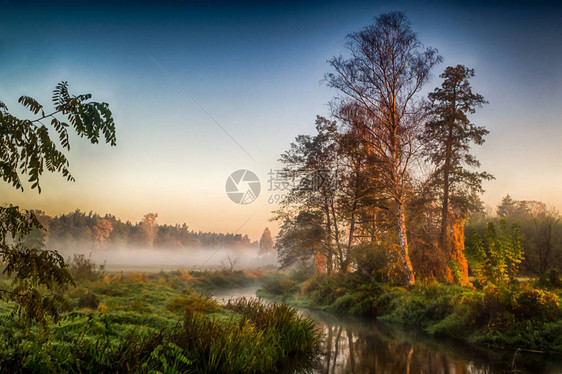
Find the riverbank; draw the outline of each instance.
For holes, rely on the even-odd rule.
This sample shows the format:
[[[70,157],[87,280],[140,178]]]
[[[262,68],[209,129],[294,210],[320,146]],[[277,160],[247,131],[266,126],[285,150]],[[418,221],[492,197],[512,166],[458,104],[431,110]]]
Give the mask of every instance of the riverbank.
[[[337,313],[364,316],[407,326],[417,326],[433,336],[451,337],[475,344],[562,353],[562,313],[560,306],[562,292],[559,287],[552,290],[537,288],[535,284],[515,282],[508,286],[465,287],[434,282],[419,282],[412,290],[384,284],[366,276],[356,273],[316,277],[309,279],[288,275],[270,279],[258,292],[258,296],[286,302],[292,305]]]
[[[42,333],[37,325],[23,326],[17,315],[11,315],[12,305],[0,302],[0,372],[26,372],[49,373],[80,372],[137,372],[142,373],[155,372],[170,373],[177,372],[206,373],[277,372],[297,362],[307,365],[316,354],[320,338],[311,320],[298,315],[297,310],[287,305],[245,299],[221,303],[204,292],[259,283],[265,275],[258,271],[189,272],[185,271],[164,272],[147,274],[139,272],[107,274],[90,267],[74,274],[77,286],[68,288],[62,294],[67,301],[59,321],[50,321],[47,332]],[[5,288],[9,287],[8,280],[0,280]]]

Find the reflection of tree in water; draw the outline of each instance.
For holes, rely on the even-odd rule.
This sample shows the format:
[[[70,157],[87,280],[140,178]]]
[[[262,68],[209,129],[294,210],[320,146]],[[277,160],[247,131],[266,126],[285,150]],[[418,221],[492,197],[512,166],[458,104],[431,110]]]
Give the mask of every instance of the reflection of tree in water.
[[[374,321],[348,318],[321,313],[309,313],[318,323],[318,327],[323,331],[325,339],[322,349],[323,355],[319,373],[351,373],[355,374],[368,373],[410,374],[419,373],[460,374],[517,373],[559,373],[562,366],[559,362],[551,362],[537,361],[537,355],[533,356],[535,362],[526,362],[527,366],[532,368],[526,370],[522,369],[524,355],[517,354],[517,365],[512,367],[514,351],[495,351],[475,347],[448,339],[437,339],[413,328],[406,328]]]

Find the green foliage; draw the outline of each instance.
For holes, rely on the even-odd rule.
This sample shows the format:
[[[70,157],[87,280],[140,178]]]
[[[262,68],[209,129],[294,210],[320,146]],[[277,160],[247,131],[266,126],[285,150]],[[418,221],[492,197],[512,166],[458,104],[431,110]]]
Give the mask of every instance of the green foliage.
[[[81,295],[80,296],[77,305],[80,308],[84,308],[97,309],[100,303],[99,299],[94,293],[88,292],[86,292]]]
[[[258,329],[267,332],[269,337],[275,340],[275,344],[279,350],[278,354],[282,352],[289,355],[314,353],[319,342],[320,337],[319,333],[315,328],[315,324],[312,319],[299,316],[298,312],[295,308],[283,303],[267,303],[257,299],[252,299],[240,298],[242,299],[229,300],[225,307],[230,310],[242,314],[243,318],[249,321]]]
[[[296,292],[298,288],[297,283],[293,280],[287,277],[278,276],[266,280],[262,286],[263,290],[272,295],[279,296],[287,296],[292,294]]]
[[[367,245],[359,245],[354,247],[351,251],[351,256],[354,260],[359,270],[373,276],[380,281],[387,279],[388,271],[389,255],[387,250],[381,246],[372,243]]]
[[[167,303],[166,308],[170,311],[174,313],[179,313],[181,314],[197,312],[204,313],[211,313],[220,311],[221,308],[219,307],[218,303],[209,296],[205,296],[196,294],[192,294],[186,297],[178,296],[173,298]]]
[[[536,289],[526,286],[515,296],[514,309],[514,313],[518,315],[521,319],[525,319],[545,321],[555,321],[561,317],[561,313],[557,295],[553,293],[540,289]]]
[[[286,268],[296,264],[303,265],[309,264],[317,251],[323,246],[323,242],[326,238],[325,230],[323,227],[323,216],[318,212],[311,212],[305,211],[297,214],[297,217],[284,217],[278,234],[276,240],[275,245],[278,255],[279,262],[282,268]]]
[[[23,334],[16,320],[8,315],[0,315],[0,371],[40,373],[51,372],[142,373],[249,373],[281,371],[284,362],[294,361],[296,357],[313,358],[320,341],[312,321],[299,316],[296,310],[289,306],[264,303],[257,300],[230,301],[225,309],[208,297],[200,296],[186,284],[181,288],[173,288],[173,279],[183,277],[180,272],[147,274],[144,279],[116,274],[97,281],[84,280],[79,282],[80,288],[67,289],[67,297],[77,305],[90,308],[63,314],[57,324],[50,324],[51,333],[49,337],[37,334]],[[102,291],[110,288],[116,290],[112,295]],[[183,315],[183,322],[178,323],[178,314]]]
[[[182,373],[181,368],[188,368],[193,365],[193,362],[187,359],[183,353],[182,349],[174,343],[169,342],[166,344],[162,344],[158,346],[151,352],[148,360],[142,364],[141,371],[151,373],[174,374],[178,374]]]
[[[2,246],[2,258],[5,266],[3,273],[12,278],[12,287],[8,290],[0,290],[0,299],[15,302],[17,307],[16,312],[22,322],[28,325],[34,321],[38,321],[44,331],[48,331],[48,325],[47,316],[52,315],[56,321],[59,317],[59,308],[68,306],[62,295],[56,292],[62,286],[74,283],[67,269],[63,258],[55,251],[46,251],[38,249],[31,249],[18,245],[13,246]],[[49,293],[42,292],[45,288]]]
[[[474,229],[471,234],[470,244],[466,250],[467,258],[470,267],[473,273],[480,281],[494,284],[498,284],[507,281],[505,280],[513,281],[519,269],[519,265],[523,259],[523,251],[519,226],[515,223],[509,229],[505,220],[501,219],[499,223],[500,232],[498,233],[493,222],[490,222],[484,234],[484,240]]]
[[[435,116],[434,120],[427,123],[425,129],[426,144],[428,157],[438,168],[439,172],[434,181],[441,191],[442,207],[448,215],[450,209],[460,215],[477,209],[480,202],[478,194],[482,192],[482,181],[492,179],[491,175],[485,172],[476,172],[472,169],[479,167],[480,163],[470,152],[471,144],[482,145],[485,137],[489,132],[484,127],[476,125],[470,122],[468,115],[475,113],[476,109],[487,103],[483,96],[473,92],[469,80],[475,76],[474,70],[461,65],[447,67],[440,77],[444,79],[441,87],[437,88],[428,95],[432,103],[432,111]]]
[[[371,278],[361,273],[353,274],[334,274],[329,276],[313,277],[301,283],[300,290],[302,295],[308,303],[309,306],[318,307],[339,313],[347,313],[357,315],[369,316],[378,315],[380,311],[385,308],[388,302],[387,293],[387,286],[382,285]],[[291,300],[290,295],[285,295],[285,299]]]
[[[464,287],[427,280],[419,280],[414,288],[406,289],[373,282],[372,278],[356,273],[351,273],[311,278],[301,283],[298,291],[294,291],[293,295],[285,293],[283,299],[309,307],[341,313],[375,317],[382,320],[423,328],[432,335],[454,337],[471,341],[526,348],[562,351],[562,335],[554,335],[562,330],[560,302],[558,296],[554,293],[532,287],[525,283],[512,282],[495,285],[488,282],[484,288],[480,289]]]
[[[49,113],[33,98],[26,96],[19,97],[18,102],[39,118],[31,119],[21,119],[10,114],[6,105],[0,101],[0,178],[14,187],[23,190],[22,178],[27,177],[32,189],[41,191],[40,178],[44,171],[59,172],[69,181],[74,180],[68,168],[69,164],[67,158],[50,136],[49,129],[43,122],[49,121],[65,151],[70,149],[68,128],[73,128],[78,136],[87,138],[91,143],[97,143],[102,135],[107,143],[113,146],[116,142],[115,127],[112,114],[107,103],[90,102],[91,94],[70,95],[67,82],[61,82],[54,89],[52,99],[54,110]],[[59,308],[65,306],[65,302],[61,295],[53,292],[64,285],[73,283],[62,257],[56,251],[44,251],[33,243],[26,242],[25,238],[33,229],[45,230],[36,216],[31,211],[20,211],[17,206],[0,206],[0,261],[4,266],[3,273],[13,278],[11,290],[0,290],[0,298],[15,302],[20,320],[28,325],[34,321],[38,321],[43,330],[47,331],[47,317],[51,314],[56,320],[59,316]],[[8,245],[9,237],[18,241],[17,245]],[[45,288],[49,293],[42,293]],[[56,116],[63,116],[62,120]]]
[[[40,190],[39,178],[45,169],[51,172],[59,172],[70,181],[74,180],[68,168],[69,163],[65,155],[58,148],[49,135],[49,129],[43,122],[50,121],[50,125],[54,129],[63,149],[70,150],[69,135],[68,128],[73,128],[78,136],[87,138],[91,143],[99,143],[100,132],[108,144],[116,145],[115,126],[111,112],[107,103],[90,102],[91,94],[71,95],[68,90],[68,82],[61,82],[54,88],[52,99],[54,110],[50,113],[46,113],[43,106],[34,99],[27,96],[20,97],[18,102],[28,109],[34,115],[40,114],[38,118],[33,120],[17,118],[9,113],[7,106],[0,102],[0,121],[2,130],[0,134],[0,159],[2,167],[0,174],[1,178],[15,187],[24,190],[20,175],[28,176],[31,187]],[[63,116],[64,120],[57,119],[57,115]]]

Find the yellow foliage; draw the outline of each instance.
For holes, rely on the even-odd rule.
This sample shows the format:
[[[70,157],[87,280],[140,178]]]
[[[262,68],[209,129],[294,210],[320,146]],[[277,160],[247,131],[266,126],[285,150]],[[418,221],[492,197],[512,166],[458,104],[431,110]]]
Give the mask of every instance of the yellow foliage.
[[[180,274],[180,278],[184,280],[188,280],[192,279],[192,278],[188,271],[186,271],[182,269],[179,270]]]
[[[129,279],[135,282],[144,283],[148,281],[148,278],[146,274],[141,272],[132,272],[128,274]]]
[[[108,308],[107,305],[106,305],[102,303],[101,302],[98,306],[98,310],[100,313],[104,313]]]

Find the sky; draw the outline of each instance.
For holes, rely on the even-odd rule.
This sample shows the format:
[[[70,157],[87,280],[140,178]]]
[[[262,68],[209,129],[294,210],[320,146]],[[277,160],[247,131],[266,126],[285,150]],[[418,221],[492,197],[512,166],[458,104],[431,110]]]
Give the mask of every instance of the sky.
[[[298,134],[313,134],[315,115],[329,115],[328,103],[337,93],[322,82],[324,74],[331,71],[326,60],[345,51],[345,36],[373,22],[375,15],[394,10],[406,12],[419,39],[427,46],[437,48],[445,61],[433,71],[433,78],[424,89],[427,93],[440,84],[439,74],[449,65],[463,64],[476,70],[471,86],[490,102],[470,118],[490,131],[484,145],[473,150],[486,170],[497,178],[485,184],[484,203],[494,207],[508,192],[514,199],[542,201],[558,209],[562,208],[562,14],[562,6],[547,2],[397,2],[374,1],[272,2],[188,2],[180,6],[170,2],[25,2],[0,0],[0,98],[15,115],[28,116],[16,102],[21,95],[32,96],[48,107],[52,90],[59,81],[69,81],[71,93],[91,93],[95,101],[109,102],[117,127],[117,147],[71,138],[70,169],[77,182],[70,183],[57,174],[43,176],[41,195],[28,187],[22,193],[0,182],[0,202],[43,210],[52,215],[77,210],[110,213],[125,220],[138,221],[148,212],[157,212],[159,223],[187,223],[193,230],[246,233],[256,240],[267,225],[275,231],[276,224],[268,221],[277,205],[271,203],[267,172],[279,168],[278,158]],[[252,170],[261,181],[261,193],[255,202],[245,205],[235,204],[224,191],[229,174],[240,169]]]

